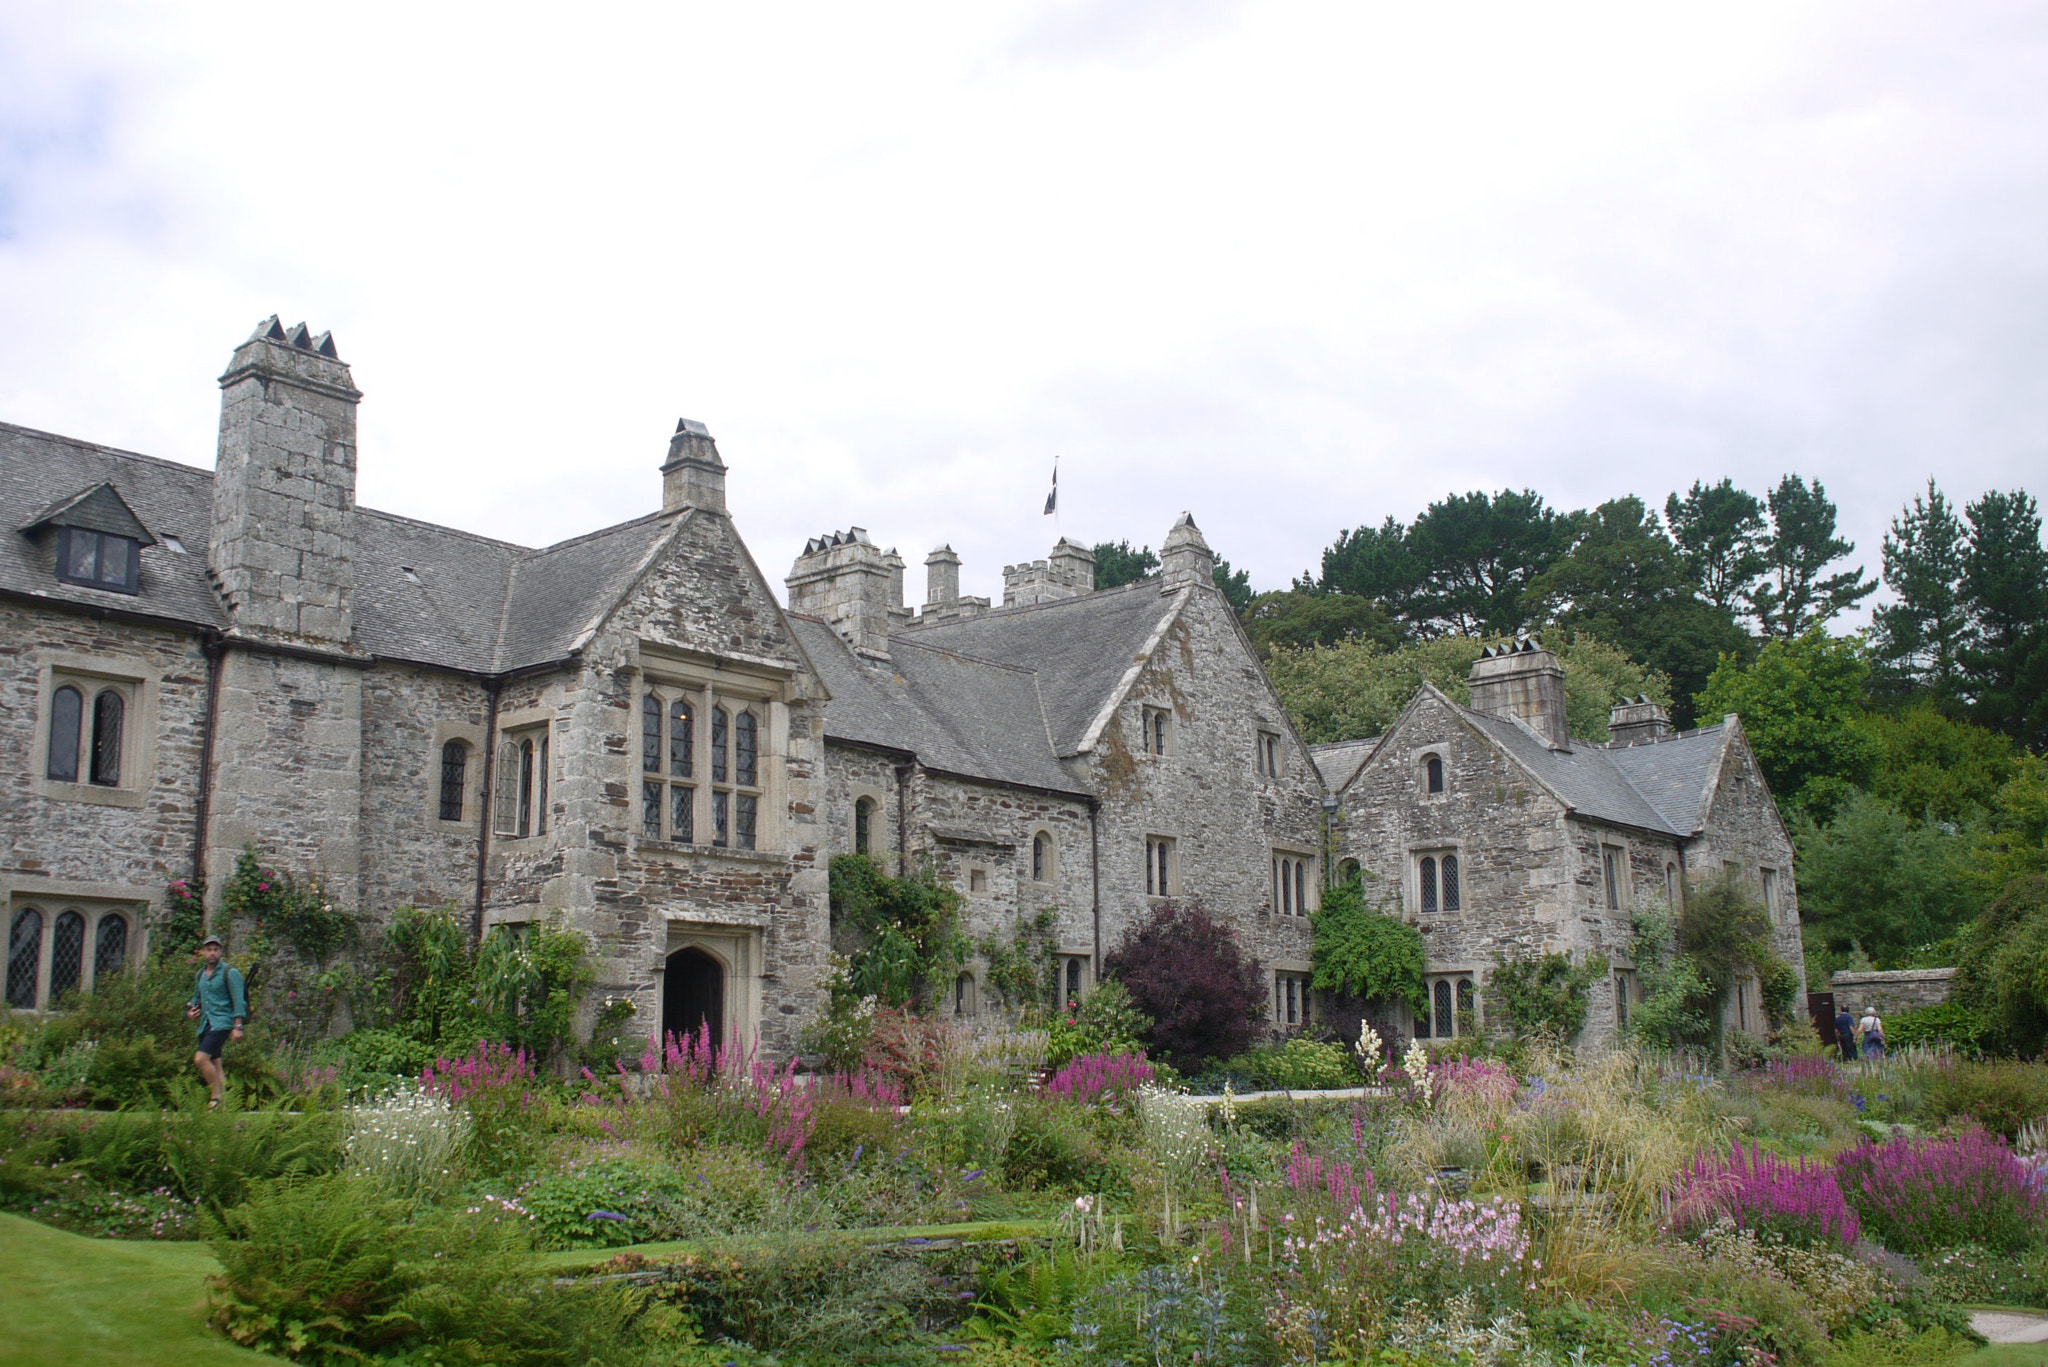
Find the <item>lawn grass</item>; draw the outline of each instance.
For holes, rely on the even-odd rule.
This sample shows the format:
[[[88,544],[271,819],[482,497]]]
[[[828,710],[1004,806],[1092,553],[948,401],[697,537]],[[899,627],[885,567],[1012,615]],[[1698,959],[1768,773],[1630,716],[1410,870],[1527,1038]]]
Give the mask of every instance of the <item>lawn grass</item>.
[[[2048,1367],[2048,1344],[1994,1344],[1985,1346],[1963,1360],[1963,1367]]]
[[[255,1367],[278,1360],[238,1347],[206,1329],[204,1278],[219,1269],[202,1243],[95,1240],[60,1231],[17,1216],[0,1214],[0,1359],[6,1367]]]

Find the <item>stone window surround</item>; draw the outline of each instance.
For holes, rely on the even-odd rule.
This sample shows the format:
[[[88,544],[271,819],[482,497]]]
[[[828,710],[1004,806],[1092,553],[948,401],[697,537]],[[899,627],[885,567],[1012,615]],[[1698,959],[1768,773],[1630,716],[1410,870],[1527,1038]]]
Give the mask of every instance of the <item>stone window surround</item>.
[[[1307,917],[1320,908],[1321,877],[1318,857],[1312,848],[1302,846],[1273,845],[1269,853],[1274,868],[1271,906],[1265,908],[1269,914],[1277,916]],[[1288,905],[1292,894],[1291,887],[1287,897],[1279,897],[1277,884],[1282,860],[1305,866],[1301,884],[1308,905],[1294,905],[1291,911],[1283,913],[1282,907]]]
[[[893,848],[890,826],[891,817],[882,787],[867,783],[856,783],[849,786],[847,800],[848,825],[847,830],[848,852],[856,851],[854,816],[862,799],[871,802],[868,855],[879,859]]]
[[[955,975],[953,1013],[957,1017],[975,1017],[980,1015],[980,1005],[979,984],[971,970],[963,969]]]
[[[484,728],[476,723],[440,722],[433,728],[424,771],[426,778],[424,797],[433,828],[446,832],[473,833],[478,808],[476,804],[488,799],[483,790],[483,762]],[[445,821],[440,818],[440,778],[443,747],[451,740],[462,742],[469,748],[463,787],[463,819],[456,821]]]
[[[493,783],[517,782],[503,773],[503,752],[508,743],[515,745],[524,738],[534,740],[537,769],[534,782],[535,811],[526,836],[493,829],[492,842],[518,846],[547,837],[554,825],[539,809],[544,791],[547,802],[552,803],[557,787],[553,771],[560,761],[559,747],[553,743],[555,707],[544,705],[500,713],[497,726],[500,756],[494,768]],[[538,767],[541,761],[539,740],[548,738],[547,781],[543,784]],[[484,795],[482,799],[495,804],[495,793]],[[433,752],[437,776],[439,750]],[[491,824],[496,827],[496,812],[491,810]],[[435,823],[445,829],[453,823],[439,823]],[[462,738],[459,733],[451,733],[450,738]]]
[[[1055,960],[1057,977],[1056,992],[1061,1005],[1070,1000],[1084,1002],[1091,993],[1094,984],[1091,969],[1092,954],[1087,951],[1070,951],[1062,949],[1056,952]],[[1078,993],[1068,990],[1078,983]]]
[[[1417,800],[1426,803],[1439,803],[1448,799],[1456,789],[1449,743],[1444,741],[1434,741],[1409,748],[1409,769],[1414,781]],[[1432,755],[1442,762],[1444,788],[1439,792],[1429,792],[1426,774],[1427,761]]]
[[[1410,841],[1405,851],[1404,895],[1418,915],[1458,915],[1470,913],[1474,908],[1471,862],[1467,856],[1466,843],[1461,837],[1445,840]],[[1435,857],[1440,861],[1444,854],[1456,855],[1458,865],[1459,909],[1452,911],[1444,910],[1440,891],[1437,910],[1428,912],[1422,910],[1421,887],[1421,862],[1424,857]]]
[[[1176,837],[1154,833],[1148,833],[1145,837],[1143,850],[1145,863],[1144,883],[1148,901],[1157,902],[1180,896],[1182,887],[1181,864]],[[1165,887],[1157,887],[1158,850],[1163,845],[1165,852]]]
[[[1625,837],[1602,831],[1598,837],[1598,857],[1596,891],[1596,905],[1599,910],[1625,913],[1631,910],[1634,900],[1632,893],[1632,849]],[[1607,891],[1607,862],[1609,854],[1614,856],[1615,880],[1615,905],[1610,906]]]
[[[642,640],[637,664],[630,670],[631,702],[624,764],[629,779],[629,839],[634,850],[748,857],[758,854],[783,855],[787,835],[784,762],[788,751],[788,698],[791,677],[780,671],[749,671],[693,653],[665,650]],[[639,701],[651,688],[666,695],[687,691],[695,714],[694,730],[695,842],[688,844],[647,838],[640,822],[641,766]],[[729,770],[726,783],[713,782],[709,760],[713,707],[723,705],[729,714],[743,707],[756,716],[757,812],[754,849],[714,845],[710,793],[715,788],[739,791]],[[876,791],[865,793],[876,798],[885,829],[887,805]],[[737,840],[737,817],[734,813],[729,839]],[[889,843],[877,835],[872,845],[885,850]]]
[[[963,894],[974,897],[988,897],[994,894],[992,866],[985,861],[973,860],[960,863],[959,889]],[[980,875],[980,887],[975,887],[976,874]]]
[[[1270,780],[1276,780],[1282,776],[1285,768],[1285,748],[1281,743],[1280,732],[1262,724],[1255,733],[1255,757],[1257,770],[1261,777]]]
[[[1141,753],[1154,760],[1173,757],[1177,752],[1176,721],[1173,708],[1144,704],[1139,709],[1141,728]],[[1158,729],[1163,721],[1163,733]]]
[[[1026,869],[1032,883],[1047,886],[1057,884],[1059,877],[1060,846],[1057,834],[1046,823],[1034,823],[1028,830],[1025,846],[1028,852]],[[1042,837],[1046,841],[1042,875],[1037,861],[1037,841]]]
[[[1477,965],[1431,964],[1426,967],[1424,984],[1427,1009],[1434,1011],[1437,984],[1444,981],[1450,984],[1452,995],[1452,1031],[1447,1035],[1437,1033],[1432,1029],[1429,1035],[1420,1035],[1411,1029],[1411,1034],[1432,1042],[1462,1037],[1462,1030],[1457,1018],[1461,1010],[1457,1003],[1459,982],[1471,984],[1470,1009],[1474,1022],[1474,1029],[1483,1033],[1485,1021],[1482,988],[1483,973]],[[1416,1014],[1411,1008],[1411,1025]]]
[[[1312,982],[1313,964],[1309,960],[1276,959],[1268,966],[1272,987],[1273,1026],[1280,1029],[1306,1027],[1314,1023]],[[1288,1021],[1285,1014],[1285,985],[1292,980],[1298,985],[1299,1017],[1294,1021]]]
[[[144,807],[153,784],[156,764],[158,701],[162,671],[134,657],[41,651],[35,658],[38,666],[38,700],[30,774],[32,790],[44,798],[136,809]],[[124,694],[121,783],[111,787],[82,782],[53,781],[46,777],[53,696],[66,683],[76,684],[84,694],[83,726],[89,739],[95,693],[111,684]]]
[[[77,910],[86,917],[85,941],[82,953],[81,987],[89,987],[93,980],[93,964],[99,926],[105,916],[119,914],[129,919],[129,932],[124,961],[131,967],[146,960],[150,926],[161,910],[161,890],[54,879],[0,879],[0,908],[4,908],[6,937],[0,937],[0,945],[10,936],[15,913],[32,906],[43,912],[36,1001],[46,1004],[56,918],[67,910]]]

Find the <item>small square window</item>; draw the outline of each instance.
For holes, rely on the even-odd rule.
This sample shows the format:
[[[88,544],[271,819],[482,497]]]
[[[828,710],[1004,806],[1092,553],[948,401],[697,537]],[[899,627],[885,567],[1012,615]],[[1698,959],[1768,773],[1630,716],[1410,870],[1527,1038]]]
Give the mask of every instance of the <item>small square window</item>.
[[[976,867],[969,870],[968,880],[970,893],[985,894],[988,890],[988,870]]]

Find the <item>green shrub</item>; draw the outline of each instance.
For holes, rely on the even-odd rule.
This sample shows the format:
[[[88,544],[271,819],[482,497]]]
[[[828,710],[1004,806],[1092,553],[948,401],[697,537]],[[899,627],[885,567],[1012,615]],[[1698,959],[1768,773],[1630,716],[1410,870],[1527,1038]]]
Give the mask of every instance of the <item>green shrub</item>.
[[[1424,1004],[1424,947],[1418,930],[1366,903],[1362,883],[1355,880],[1325,891],[1321,906],[1313,915],[1312,986],[1319,991],[1339,993],[1373,1002],[1405,1002],[1420,1009]]]
[[[951,1299],[914,1260],[870,1248],[851,1238],[794,1238],[770,1241],[761,1247],[678,1259],[674,1266],[680,1278],[663,1292],[679,1301],[707,1337],[727,1337],[761,1351],[797,1351],[812,1360],[844,1361],[860,1350],[899,1342],[913,1335],[918,1312],[946,1304]]]
[[[1928,1280],[1928,1291],[1942,1300],[1958,1304],[1988,1304],[2022,1306],[2048,1309],[2048,1251],[2039,1248],[2016,1254],[1995,1250],[1974,1243],[1921,1258],[1920,1267]]]
[[[1576,1039],[1586,1023],[1591,986],[1607,979],[1610,965],[1605,956],[1590,955],[1583,964],[1574,965],[1568,953],[1557,952],[1536,956],[1499,957],[1488,981],[1488,1021],[1497,1015],[1515,1035],[1567,1043]]]
[[[1053,1012],[1047,1023],[1046,1065],[1055,1069],[1077,1057],[1092,1054],[1142,1054],[1154,1022],[1134,1004],[1127,988],[1116,979],[1101,979],[1071,1014],[1062,1010]]]
[[[334,1171],[340,1158],[341,1119],[333,1113],[313,1112],[293,1114],[279,1101],[262,1110],[209,1109],[203,1089],[189,1085],[179,1092],[176,1108],[162,1113],[156,1128],[157,1155],[171,1186],[193,1203],[216,1212],[241,1201],[250,1182]]]
[[[692,1239],[797,1228],[805,1224],[831,1223],[830,1209],[789,1182],[755,1155],[735,1148],[712,1147],[660,1164],[612,1158],[581,1164],[524,1184],[513,1199],[529,1216],[534,1244],[543,1249],[618,1247],[641,1242]]]
[[[1894,1051],[1918,1045],[1948,1044],[1966,1053],[1977,1053],[1994,1042],[1995,1030],[1977,1011],[1959,1002],[1951,1001],[1926,1007],[1901,1011],[1885,1018],[1886,1047]]]
[[[1037,1189],[1052,1188],[1079,1192],[1122,1187],[1122,1174],[1108,1163],[1107,1149],[1088,1124],[1081,1108],[1035,1096],[1018,1098],[1018,1119],[1005,1157],[1004,1172],[1011,1185]]]
[[[940,982],[950,985],[953,971],[965,960],[968,945],[959,928],[959,912],[966,898],[940,881],[929,861],[913,877],[892,878],[867,854],[836,855],[829,864],[829,898],[834,945],[848,956],[846,971],[834,994],[859,999],[875,997],[884,1005],[898,1008],[929,1001]]]
[[[1973,1120],[2009,1141],[2015,1138],[2023,1125],[2048,1115],[2048,1067],[2018,1062],[1978,1063],[1950,1061],[1924,1072],[1921,1111],[1924,1123],[1940,1124],[1962,1119]]]
[[[1356,1087],[1361,1083],[1350,1052],[1339,1044],[1296,1038],[1241,1054],[1224,1065],[1226,1072],[1245,1075],[1256,1089],[1299,1090],[1332,1090]]]
[[[1873,1330],[1853,1330],[1835,1340],[1823,1360],[1823,1367],[1957,1367],[1976,1351],[1977,1343],[1937,1325],[1916,1333],[1896,1319]]]
[[[648,1297],[614,1283],[559,1286],[534,1269],[526,1252],[525,1221],[500,1201],[410,1221],[410,1207],[344,1177],[257,1183],[246,1202],[210,1220],[209,1241],[224,1271],[210,1281],[214,1325],[239,1343],[307,1363],[362,1363],[369,1355],[411,1351],[414,1361],[488,1363],[511,1367],[592,1362],[631,1364],[683,1342],[680,1322],[672,1312],[645,1313]]]

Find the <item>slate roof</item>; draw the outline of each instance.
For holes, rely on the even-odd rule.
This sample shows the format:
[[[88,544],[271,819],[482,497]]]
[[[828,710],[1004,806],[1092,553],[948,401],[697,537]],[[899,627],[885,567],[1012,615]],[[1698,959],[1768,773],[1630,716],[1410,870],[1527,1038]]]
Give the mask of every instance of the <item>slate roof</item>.
[[[1034,671],[926,645],[926,632],[892,633],[888,662],[857,658],[827,622],[791,612],[787,618],[831,696],[826,708],[826,734],[832,739],[914,753],[925,766],[961,776],[1072,793],[1086,791],[1060,763],[1051,742],[1044,699],[1044,682]]]
[[[1726,723],[1718,723],[1654,742],[1616,749],[1578,740],[1569,751],[1553,750],[1521,720],[1480,712],[1443,698],[1471,724],[1529,770],[1579,816],[1688,838],[1704,827],[1719,757],[1726,741]],[[1350,782],[1357,769],[1332,780],[1334,765],[1326,765],[1322,753],[1369,746],[1375,741],[1355,741],[1315,747],[1317,764],[1333,787]]]
[[[901,645],[941,650],[1030,672],[1037,677],[1044,700],[1044,716],[1055,753],[1063,758],[1078,753],[1086,732],[1147,643],[1173,613],[1179,591],[1165,592],[1154,578],[1073,598],[997,610],[972,618],[891,633],[891,654]]]
[[[370,509],[358,508],[354,643],[376,657],[489,674],[547,662],[567,655],[585,628],[623,592],[667,530],[655,514],[538,550]],[[207,575],[206,556],[212,512],[213,472],[0,422],[0,592],[144,614],[194,626],[226,629],[230,620]],[[142,550],[140,592],[131,596],[56,579],[54,534],[32,537],[17,530],[102,483],[109,483],[159,544]],[[186,547],[182,555],[161,541],[168,533]]]
[[[1343,788],[1358,771],[1366,757],[1381,738],[1376,736],[1364,739],[1313,745],[1309,747],[1311,757],[1327,789],[1334,792]]]

